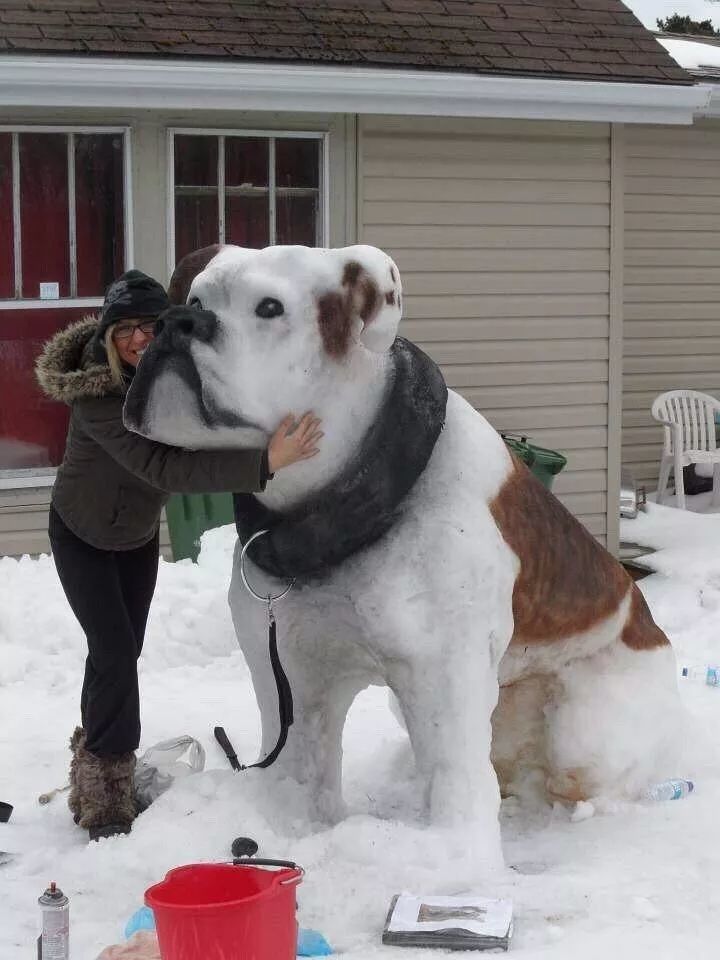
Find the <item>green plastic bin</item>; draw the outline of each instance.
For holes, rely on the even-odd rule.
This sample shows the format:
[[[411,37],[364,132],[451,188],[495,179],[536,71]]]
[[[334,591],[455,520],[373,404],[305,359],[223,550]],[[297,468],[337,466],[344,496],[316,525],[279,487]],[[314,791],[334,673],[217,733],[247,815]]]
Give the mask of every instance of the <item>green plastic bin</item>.
[[[166,512],[174,560],[179,560],[189,558],[196,562],[200,552],[200,538],[205,531],[229,524],[234,523],[232,494],[203,494],[201,495],[174,495],[169,501],[166,507]]]
[[[529,442],[526,437],[506,434],[501,434],[506,444],[528,467],[547,489],[551,489],[555,475],[560,473],[567,463],[567,459],[559,452],[538,446]]]

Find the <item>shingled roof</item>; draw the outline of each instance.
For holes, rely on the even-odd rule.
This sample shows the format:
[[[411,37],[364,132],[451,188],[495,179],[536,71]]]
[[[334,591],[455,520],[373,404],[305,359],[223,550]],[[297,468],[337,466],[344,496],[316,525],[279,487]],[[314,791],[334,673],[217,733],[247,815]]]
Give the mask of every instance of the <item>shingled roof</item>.
[[[633,82],[690,83],[691,79],[620,0],[0,0],[0,53],[15,54],[119,55],[136,57],[215,58],[243,61],[340,64],[344,65],[452,70],[476,73]]]

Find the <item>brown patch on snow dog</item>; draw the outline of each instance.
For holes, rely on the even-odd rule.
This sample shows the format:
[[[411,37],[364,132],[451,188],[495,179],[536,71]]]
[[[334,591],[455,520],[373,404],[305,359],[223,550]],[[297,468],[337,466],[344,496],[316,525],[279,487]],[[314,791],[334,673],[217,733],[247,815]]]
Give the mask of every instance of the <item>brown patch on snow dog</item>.
[[[515,469],[489,507],[503,537],[521,563],[513,594],[514,631],[511,645],[558,641],[582,634],[615,613],[626,596],[631,592],[630,610],[620,638],[630,648],[640,650],[667,645],[669,641],[653,620],[641,593],[623,568],[517,458],[513,457]]]
[[[643,595],[633,582],[630,611],[621,636],[622,642],[628,647],[634,650],[645,650],[667,645],[669,641],[667,637],[654,621]]]
[[[318,297],[318,322],[323,345],[326,352],[335,359],[339,359],[345,356],[349,348],[353,318],[346,297],[338,293],[331,292]]]
[[[331,357],[339,359],[346,355],[349,348],[354,318],[359,316],[365,325],[370,324],[381,310],[383,301],[377,283],[357,261],[346,263],[342,278],[343,292],[329,292],[318,298],[318,322],[324,348]],[[385,302],[389,304],[394,302],[394,290],[392,302],[385,293]]]

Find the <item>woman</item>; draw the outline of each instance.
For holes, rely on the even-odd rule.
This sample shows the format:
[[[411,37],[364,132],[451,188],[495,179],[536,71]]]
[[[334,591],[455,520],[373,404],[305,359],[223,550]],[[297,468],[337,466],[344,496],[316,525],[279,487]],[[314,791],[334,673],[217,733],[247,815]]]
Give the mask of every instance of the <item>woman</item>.
[[[295,430],[293,417],[287,416],[264,450],[187,451],[150,441],[126,430],[121,419],[124,396],[144,351],[152,339],[156,319],[170,304],[162,286],[138,270],[126,272],[108,289],[100,317],[83,320],[59,333],[46,345],[36,367],[39,384],[50,398],[71,404],[72,410],[64,460],[58,471],[50,509],[49,534],[58,574],[71,608],[86,634],[88,649],[81,699],[82,726],[72,735],[69,806],[77,822],[95,838],[128,832],[136,814],[133,779],[140,729],[137,665],[156,581],[159,554],[158,533],[161,511],[171,492],[261,491],[275,471],[316,454],[320,422],[306,413]]]

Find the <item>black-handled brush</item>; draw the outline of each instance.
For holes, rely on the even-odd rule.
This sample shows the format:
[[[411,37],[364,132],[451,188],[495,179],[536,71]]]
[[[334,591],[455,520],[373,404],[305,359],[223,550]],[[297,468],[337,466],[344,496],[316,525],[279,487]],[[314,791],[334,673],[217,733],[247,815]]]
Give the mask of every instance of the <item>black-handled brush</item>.
[[[237,755],[231,742],[222,726],[216,726],[214,729],[214,735],[216,740],[223,750],[231,766],[234,771],[240,771],[242,767],[238,760]]]

